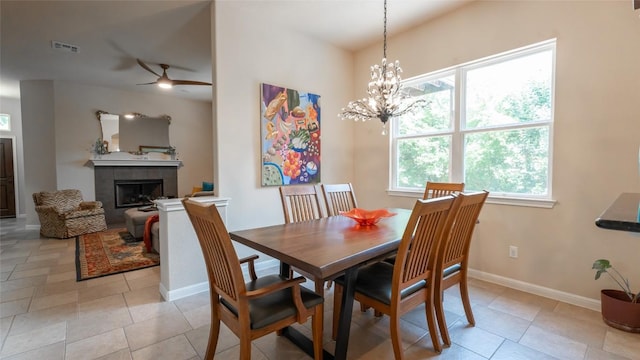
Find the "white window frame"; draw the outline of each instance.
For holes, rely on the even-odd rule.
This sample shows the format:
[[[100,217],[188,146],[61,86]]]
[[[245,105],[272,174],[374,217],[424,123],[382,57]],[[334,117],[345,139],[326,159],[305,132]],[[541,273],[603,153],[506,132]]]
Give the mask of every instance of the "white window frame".
[[[535,207],[552,208],[556,201],[552,199],[553,138],[555,103],[556,50],[556,38],[545,41],[448,68],[404,80],[402,84],[422,83],[434,78],[441,78],[448,75],[455,75],[455,87],[452,131],[444,131],[439,134],[452,134],[450,172],[452,182],[463,182],[463,135],[479,131],[484,131],[488,128],[461,130],[463,114],[465,107],[464,91],[465,87],[464,80],[467,71],[508,61],[543,51],[551,51],[552,55],[551,104],[551,118],[547,121],[530,122],[525,124],[505,127],[500,127],[501,130],[544,126],[548,126],[549,131],[548,168],[548,190],[545,196],[525,195],[514,196],[510,194],[491,192],[486,203]],[[389,140],[390,157],[389,162],[389,188],[387,192],[390,196],[417,197],[422,197],[424,189],[405,188],[397,187],[397,161],[398,135],[397,123],[392,118]],[[418,135],[411,135],[401,138],[422,137]]]

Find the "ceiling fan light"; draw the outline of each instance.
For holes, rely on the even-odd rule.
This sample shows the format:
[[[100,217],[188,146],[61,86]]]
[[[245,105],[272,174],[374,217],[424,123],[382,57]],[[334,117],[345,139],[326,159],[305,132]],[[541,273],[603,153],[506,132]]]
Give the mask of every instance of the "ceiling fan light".
[[[172,85],[170,81],[160,81],[157,83],[159,87],[164,89],[168,89],[172,88]]]

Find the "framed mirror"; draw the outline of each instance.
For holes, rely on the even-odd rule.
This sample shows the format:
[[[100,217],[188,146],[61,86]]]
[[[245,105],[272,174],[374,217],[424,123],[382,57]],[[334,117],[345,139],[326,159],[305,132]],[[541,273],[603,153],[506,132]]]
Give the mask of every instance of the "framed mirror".
[[[116,152],[120,151],[119,138],[119,115],[105,113],[99,115],[99,120],[101,124],[102,135],[101,137],[105,142],[106,140],[108,145],[107,150],[111,152]]]
[[[126,152],[138,152],[141,145],[162,148],[167,148],[171,147],[169,139],[169,127],[171,119],[168,115],[164,115],[156,117],[151,117],[137,113],[126,115],[111,114],[103,111],[97,111],[96,114],[101,125],[102,139],[108,144],[108,151],[113,152],[121,151]]]

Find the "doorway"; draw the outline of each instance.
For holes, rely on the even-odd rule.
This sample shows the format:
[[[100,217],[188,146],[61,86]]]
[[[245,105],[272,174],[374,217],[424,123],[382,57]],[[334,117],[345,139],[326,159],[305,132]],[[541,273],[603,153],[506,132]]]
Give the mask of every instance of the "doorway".
[[[16,216],[14,167],[14,153],[13,138],[0,138],[0,218],[15,218]]]

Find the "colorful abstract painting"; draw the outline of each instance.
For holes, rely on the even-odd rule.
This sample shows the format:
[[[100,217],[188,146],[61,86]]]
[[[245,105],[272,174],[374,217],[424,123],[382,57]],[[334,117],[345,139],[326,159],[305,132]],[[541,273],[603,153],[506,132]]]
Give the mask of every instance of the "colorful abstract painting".
[[[262,83],[261,88],[261,118],[262,160],[262,186],[275,186],[314,183],[320,183],[321,164],[320,159],[321,120],[320,96],[314,94]]]

